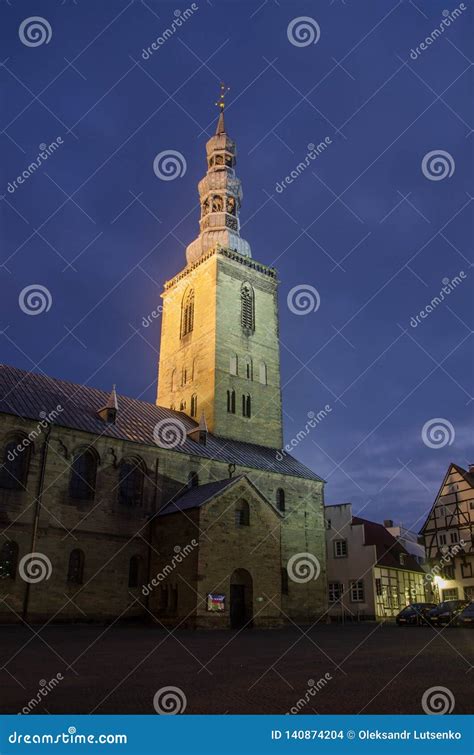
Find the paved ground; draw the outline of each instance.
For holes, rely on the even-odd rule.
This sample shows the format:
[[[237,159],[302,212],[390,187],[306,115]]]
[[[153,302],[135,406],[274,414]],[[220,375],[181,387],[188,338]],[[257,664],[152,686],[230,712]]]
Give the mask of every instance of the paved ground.
[[[422,713],[421,698],[427,688],[440,685],[449,689],[455,698],[455,713],[474,712],[472,699],[474,630],[448,629],[439,634],[431,628],[406,628],[368,623],[351,626],[326,625],[314,627],[305,637],[304,628],[295,627],[269,631],[257,630],[204,632],[178,631],[174,637],[151,626],[129,625],[98,627],[75,625],[46,627],[36,638],[27,627],[0,626],[0,713],[17,713],[37,695],[43,681],[60,674],[65,678],[34,709],[36,713],[154,713],[153,698],[158,689],[169,686],[179,687],[187,698],[186,713],[285,713],[303,699],[302,713]],[[325,684],[314,695],[308,694],[308,679],[317,681],[327,674]]]

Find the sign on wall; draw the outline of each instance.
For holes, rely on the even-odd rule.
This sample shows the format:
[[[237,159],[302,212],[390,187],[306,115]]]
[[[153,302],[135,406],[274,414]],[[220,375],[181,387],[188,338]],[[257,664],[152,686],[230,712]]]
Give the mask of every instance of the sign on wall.
[[[213,612],[223,612],[225,609],[225,594],[208,594],[207,599],[207,610]]]

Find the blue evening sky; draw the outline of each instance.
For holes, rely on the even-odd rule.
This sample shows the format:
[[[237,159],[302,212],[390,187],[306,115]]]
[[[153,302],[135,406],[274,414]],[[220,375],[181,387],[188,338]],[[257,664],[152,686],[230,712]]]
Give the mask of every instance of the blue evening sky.
[[[205,142],[214,130],[219,81],[228,82],[227,129],[238,145],[237,173],[243,182],[242,236],[249,241],[255,258],[279,271],[282,374],[286,443],[306,425],[308,413],[330,405],[330,414],[295,448],[295,455],[327,480],[326,502],[352,501],[362,516],[380,520],[388,517],[418,529],[451,460],[465,466],[472,462],[473,378],[472,341],[472,171],[472,6],[467,0],[460,15],[422,51],[419,46],[458,5],[441,0],[320,0],[313,2],[198,0],[197,9],[147,61],[140,55],[191,3],[113,0],[0,0],[2,49],[0,166],[1,196],[1,362],[106,389],[116,382],[120,393],[155,401],[160,319],[145,329],[141,320],[159,305],[162,285],[185,265],[184,248],[198,233],[197,183],[205,171]],[[164,182],[153,173],[154,156],[170,149],[182,153],[187,167],[183,177]],[[52,299],[50,310],[34,317],[19,307],[19,292],[33,284],[47,287]],[[19,25],[30,16],[42,16],[52,28],[50,42],[29,47],[20,40]],[[320,309],[305,315],[293,314],[286,301],[290,290],[301,285],[318,290]],[[332,142],[282,193],[274,188],[306,157],[309,145],[327,138]],[[295,45],[288,40],[288,24],[299,17],[309,17],[317,43]],[[8,191],[8,185],[58,136],[64,143],[22,184]],[[409,323],[456,275],[461,282],[415,328]],[[421,165],[426,154],[442,151],[439,173],[424,175]],[[428,435],[421,432],[425,424],[442,426],[441,435]]]

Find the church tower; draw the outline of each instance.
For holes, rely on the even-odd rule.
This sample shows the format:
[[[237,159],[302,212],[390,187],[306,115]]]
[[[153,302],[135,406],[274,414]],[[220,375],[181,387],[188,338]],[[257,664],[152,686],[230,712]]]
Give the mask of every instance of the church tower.
[[[198,185],[201,211],[199,235],[186,249],[186,267],[164,286],[163,310],[157,404],[185,412],[198,421],[203,412],[209,431],[220,436],[276,448],[282,448],[282,429],[278,327],[277,276],[275,270],[253,260],[248,242],[241,238],[239,215],[242,198],[241,182],[235,173],[236,144],[227,134],[224,119],[224,90],[223,86],[219,103],[220,112],[215,135],[206,143],[207,173]]]

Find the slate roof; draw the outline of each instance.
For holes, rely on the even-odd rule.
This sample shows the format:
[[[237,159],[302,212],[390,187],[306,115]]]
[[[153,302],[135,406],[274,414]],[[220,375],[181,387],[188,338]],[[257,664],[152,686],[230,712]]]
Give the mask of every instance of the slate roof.
[[[205,484],[191,488],[184,493],[180,497],[169,503],[159,512],[159,516],[201,507],[215,496],[238,481],[245,477],[245,475],[239,475],[231,479],[230,478]]]
[[[364,541],[366,545],[374,545],[376,549],[377,559],[377,565],[409,571],[415,571],[424,573],[423,570],[416,560],[383,525],[355,516],[352,519],[352,525],[364,525]],[[404,565],[402,566],[399,558],[400,554],[405,554]]]
[[[104,406],[109,398],[110,393],[87,386],[72,383],[5,365],[0,365],[0,412],[38,421],[51,412],[58,404],[63,408],[54,421],[56,425],[156,447],[152,433],[158,422],[169,420],[182,423],[187,432],[198,427],[197,423],[185,414],[122,395],[117,395],[118,405],[117,420],[115,424],[107,424],[97,416],[97,411]],[[280,461],[275,457],[279,450],[241,441],[227,439],[208,433],[207,445],[202,445],[186,437],[182,443],[174,447],[174,451],[281,474],[319,481],[320,477],[288,453]]]

